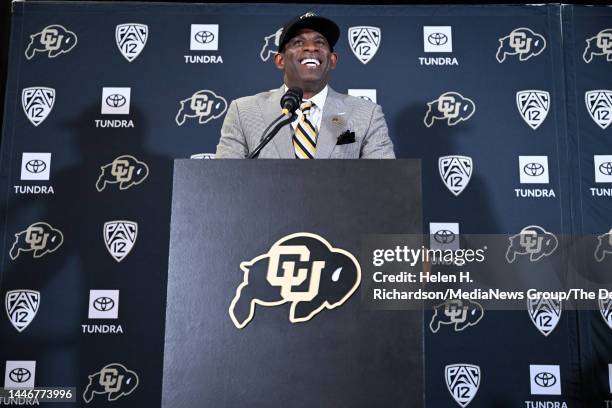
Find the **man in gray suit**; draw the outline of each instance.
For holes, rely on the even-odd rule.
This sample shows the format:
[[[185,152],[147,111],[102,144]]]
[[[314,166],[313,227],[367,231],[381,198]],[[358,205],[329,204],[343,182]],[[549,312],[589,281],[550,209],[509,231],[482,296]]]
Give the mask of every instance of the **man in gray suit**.
[[[221,130],[221,136],[216,153],[216,158],[244,158],[260,143],[263,132],[281,113],[280,99],[289,87],[300,87],[303,91],[303,103],[297,112],[298,118],[289,126],[285,126],[259,154],[259,158],[342,159],[369,158],[376,159],[395,158],[392,141],[389,137],[386,122],[380,106],[360,98],[337,93],[327,85],[330,71],[335,69],[338,56],[333,50],[341,31],[333,21],[310,12],[289,21],[284,27],[279,42],[278,52],[275,56],[275,66],[284,72],[284,85],[279,89],[237,99],[230,104]]]

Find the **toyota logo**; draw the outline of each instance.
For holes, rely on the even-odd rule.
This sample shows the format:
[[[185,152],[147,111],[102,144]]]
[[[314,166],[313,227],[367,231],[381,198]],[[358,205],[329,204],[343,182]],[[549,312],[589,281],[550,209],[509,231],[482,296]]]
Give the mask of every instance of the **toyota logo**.
[[[214,39],[214,35],[212,32],[208,31],[198,31],[194,36],[195,41],[202,44],[206,44],[212,42]]]
[[[24,368],[15,368],[9,372],[9,379],[14,382],[17,383],[23,383],[28,381],[31,377],[31,373],[28,369]]]
[[[110,107],[116,108],[121,107],[127,102],[126,97],[120,94],[112,94],[108,96],[107,95],[106,101],[105,99],[106,104]]]
[[[427,37],[427,41],[431,44],[437,46],[443,45],[447,43],[448,41],[448,36],[442,33],[436,32],[437,33],[432,33]]]
[[[556,384],[557,380],[555,376],[553,374],[546,372],[540,372],[542,373],[538,373],[535,377],[534,380],[536,384],[542,387],[547,388],[551,387]]]
[[[544,172],[544,167],[542,164],[533,162],[535,163],[528,163],[523,167],[523,171],[526,175],[531,176],[539,176],[543,174]]]
[[[604,162],[599,165],[599,169],[600,173],[601,173],[608,176],[612,175],[612,162]]]
[[[33,174],[40,173],[46,170],[47,166],[45,162],[43,160],[37,159],[32,159],[26,163],[25,168],[28,172],[33,173]]]
[[[115,304],[115,303],[112,298],[106,297],[100,297],[95,299],[93,303],[93,307],[97,310],[103,312],[108,311],[114,308]]]
[[[439,243],[442,244],[449,244],[455,241],[455,235],[452,231],[448,230],[440,230],[434,233],[434,240]]]

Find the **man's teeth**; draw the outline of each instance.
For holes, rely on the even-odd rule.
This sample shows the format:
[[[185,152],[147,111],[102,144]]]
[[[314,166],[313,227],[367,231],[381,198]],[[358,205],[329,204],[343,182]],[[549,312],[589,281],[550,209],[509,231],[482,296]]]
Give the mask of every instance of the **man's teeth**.
[[[320,62],[318,59],[314,59],[311,58],[307,59],[303,59],[301,62],[302,65],[317,66],[321,65],[320,64]]]

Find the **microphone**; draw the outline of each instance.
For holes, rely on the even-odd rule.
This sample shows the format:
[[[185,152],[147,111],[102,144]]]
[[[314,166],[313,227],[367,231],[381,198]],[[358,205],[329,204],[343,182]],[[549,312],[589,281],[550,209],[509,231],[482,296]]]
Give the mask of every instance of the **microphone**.
[[[301,103],[303,95],[303,89],[296,87],[290,87],[287,91],[281,98],[280,104],[283,109],[282,111],[283,115],[290,113],[294,113],[296,109],[298,109]]]

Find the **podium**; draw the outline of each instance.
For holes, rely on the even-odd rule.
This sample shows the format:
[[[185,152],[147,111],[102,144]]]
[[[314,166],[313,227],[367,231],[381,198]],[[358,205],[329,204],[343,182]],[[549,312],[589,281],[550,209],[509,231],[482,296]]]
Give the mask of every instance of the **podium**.
[[[191,407],[354,407],[423,407],[423,325],[421,312],[366,310],[360,300],[361,269],[372,257],[361,253],[361,240],[367,234],[421,234],[421,181],[419,160],[205,160],[175,160],[167,302],[162,407]]]

